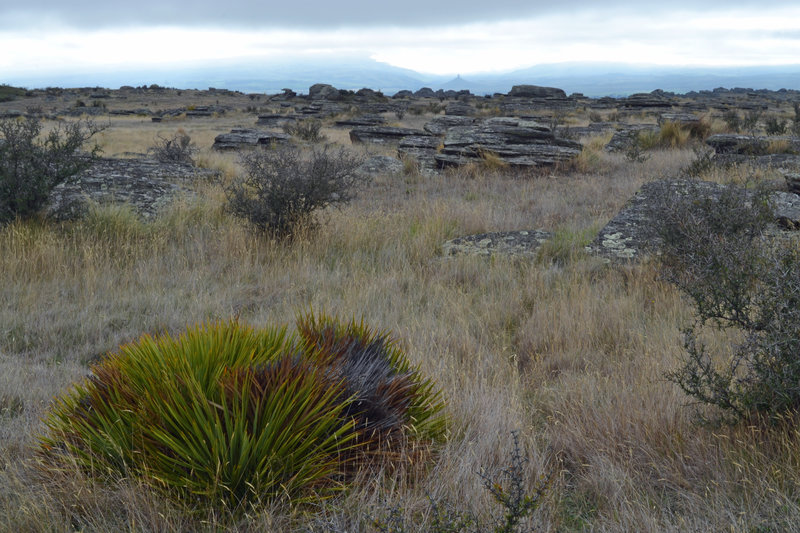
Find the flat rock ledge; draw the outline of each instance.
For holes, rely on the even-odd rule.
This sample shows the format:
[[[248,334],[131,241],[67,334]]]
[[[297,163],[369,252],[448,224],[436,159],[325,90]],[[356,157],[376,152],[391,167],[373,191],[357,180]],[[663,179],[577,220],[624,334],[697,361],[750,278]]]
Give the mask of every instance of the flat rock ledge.
[[[463,255],[469,255],[490,257],[491,256],[502,256],[531,259],[535,258],[541,245],[552,237],[552,233],[539,229],[517,231],[486,233],[456,238],[444,243],[442,247],[443,256],[448,257]]]
[[[659,253],[660,241],[654,230],[653,224],[661,202],[666,198],[679,198],[690,194],[697,198],[705,198],[718,199],[721,193],[728,185],[696,180],[680,179],[657,180],[646,184],[629,200],[625,206],[598,234],[586,248],[587,253],[597,255],[610,262],[619,262],[638,261],[648,254]],[[769,231],[776,234],[800,229],[800,196],[791,192],[777,191],[771,195],[774,206],[775,227]]]
[[[69,220],[78,218],[84,215],[90,203],[106,204],[111,203],[126,203],[131,205],[136,212],[144,218],[153,218],[161,208],[173,200],[177,194],[189,191],[188,185],[193,181],[199,179],[212,179],[218,177],[220,172],[177,163],[165,163],[150,159],[116,159],[104,158],[98,160],[89,168],[81,172],[71,180],[55,187],[45,211],[48,216],[56,220]]]

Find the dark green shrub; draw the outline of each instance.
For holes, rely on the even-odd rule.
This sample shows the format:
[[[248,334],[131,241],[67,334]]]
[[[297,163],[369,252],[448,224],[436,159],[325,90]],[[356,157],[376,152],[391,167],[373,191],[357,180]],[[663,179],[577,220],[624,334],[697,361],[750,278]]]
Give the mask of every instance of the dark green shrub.
[[[328,206],[345,204],[356,194],[356,186],[365,180],[355,172],[362,160],[343,149],[314,149],[305,157],[297,147],[287,146],[255,150],[243,155],[241,159],[244,175],[234,182],[227,192],[230,209],[237,216],[247,219],[260,230],[277,238],[289,238],[302,229],[312,229],[315,224],[314,217],[316,212]]]
[[[191,138],[183,129],[179,129],[172,137],[168,138],[158,135],[153,146],[148,149],[148,153],[158,161],[168,163],[178,163],[194,165],[193,155],[197,152],[197,147],[191,142]]]
[[[0,225],[17,217],[28,218],[45,205],[53,188],[88,166],[99,151],[96,145],[89,153],[81,153],[81,149],[99,129],[89,122],[62,123],[43,135],[41,121],[30,118],[22,120],[10,119],[0,121]]]
[[[283,499],[293,504],[322,499],[347,486],[368,453],[374,462],[385,445],[380,436],[428,450],[433,438],[443,436],[442,404],[429,381],[422,380],[384,335],[374,335],[362,324],[356,333],[340,329],[337,322],[325,317],[300,319],[305,339],[287,335],[286,328],[253,329],[231,321],[189,329],[180,336],[142,337],[92,367],[91,377],[58,400],[46,421],[49,432],[42,440],[41,456],[48,471],[63,469],[75,464],[95,476],[114,478],[133,476],[149,484],[193,510],[235,512],[260,503]],[[356,373],[372,358],[388,361],[392,369],[385,380]],[[337,332],[335,344],[311,343],[306,338],[329,338],[331,330]],[[395,409],[380,413],[373,405],[383,403]],[[407,426],[398,427],[394,418],[400,411]],[[388,399],[375,398],[375,394],[386,394]],[[350,367],[342,358],[355,361]]]
[[[701,403],[713,405],[721,409],[722,417],[733,421],[750,418],[755,415],[777,416],[800,408],[800,311],[800,251],[795,246],[764,237],[767,226],[774,218],[769,191],[763,188],[750,189],[728,186],[715,197],[691,190],[681,198],[672,197],[658,215],[659,234],[663,239],[662,265],[665,276],[687,295],[695,309],[696,323],[685,330],[685,356],[682,366],[669,374],[668,378]],[[702,339],[705,326],[738,333],[741,340],[731,347],[732,356],[719,357],[709,351]]]

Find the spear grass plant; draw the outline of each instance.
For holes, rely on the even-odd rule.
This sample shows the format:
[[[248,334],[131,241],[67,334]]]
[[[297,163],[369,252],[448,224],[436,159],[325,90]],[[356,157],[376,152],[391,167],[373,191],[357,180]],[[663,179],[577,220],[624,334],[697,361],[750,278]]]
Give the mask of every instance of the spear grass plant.
[[[237,513],[260,503],[282,501],[295,505],[323,499],[348,486],[367,452],[386,451],[385,442],[423,442],[419,449],[428,450],[422,438],[443,436],[442,403],[431,382],[421,379],[385,334],[374,334],[363,323],[341,328],[333,318],[308,314],[297,319],[302,338],[287,334],[286,327],[254,329],[231,320],[190,328],[178,336],[144,336],[93,366],[91,376],[57,401],[46,421],[49,433],[42,438],[41,456],[44,468],[59,470],[73,463],[101,479],[137,476],[192,511]]]

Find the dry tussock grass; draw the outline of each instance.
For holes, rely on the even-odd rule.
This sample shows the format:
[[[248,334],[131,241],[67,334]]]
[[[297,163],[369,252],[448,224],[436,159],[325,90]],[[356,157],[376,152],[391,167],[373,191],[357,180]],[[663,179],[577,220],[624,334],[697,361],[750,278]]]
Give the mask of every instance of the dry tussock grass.
[[[343,210],[326,212],[322,230],[288,245],[266,240],[226,214],[222,184],[205,184],[194,199],[180,200],[154,222],[144,223],[124,208],[96,208],[86,220],[72,224],[14,223],[0,230],[0,396],[20,399],[22,411],[0,419],[0,529],[11,530],[266,530],[362,531],[365,519],[388,505],[401,505],[408,519],[426,520],[429,494],[481,513],[490,505],[475,471],[503,466],[511,447],[509,431],[519,430],[530,455],[529,476],[555,472],[555,482],[539,515],[542,530],[704,530],[791,529],[800,515],[796,497],[800,482],[799,432],[784,428],[709,428],[695,425],[683,394],[663,377],[681,354],[679,327],[690,321],[690,311],[672,287],[660,282],[653,264],[614,268],[580,253],[580,243],[614,214],[643,182],[677,172],[693,158],[690,150],[657,151],[641,165],[601,152],[597,142],[595,163],[576,170],[518,175],[456,172],[436,177],[377,179]],[[307,305],[345,317],[362,315],[368,323],[395,331],[413,362],[441,385],[453,420],[452,435],[435,462],[404,478],[372,478],[334,503],[303,514],[269,507],[232,526],[222,517],[192,518],[130,479],[101,485],[80,472],[46,476],[36,470],[33,451],[49,399],[86,373],[87,363],[144,332],[177,331],[194,322],[236,316],[250,324],[285,323]],[[548,252],[539,262],[440,256],[440,245],[449,238],[470,233],[535,228],[553,229],[562,234],[569,253]],[[109,150],[138,151],[164,125],[120,125],[130,130],[132,147],[112,128],[103,139]],[[205,154],[207,165],[234,168],[228,156]],[[205,137],[202,123],[180,124],[196,141]]]

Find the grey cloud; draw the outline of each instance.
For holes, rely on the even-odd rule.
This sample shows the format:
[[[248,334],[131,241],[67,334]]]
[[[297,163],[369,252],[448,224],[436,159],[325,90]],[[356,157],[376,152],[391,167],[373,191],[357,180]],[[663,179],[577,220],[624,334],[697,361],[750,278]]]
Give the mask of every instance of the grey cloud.
[[[28,2],[15,2],[13,6],[0,7],[0,28],[30,27],[45,21],[57,21],[71,26],[90,28],[164,24],[188,26],[218,26],[241,27],[326,28],[352,26],[432,26],[518,18],[557,13],[568,14],[588,10],[616,13],[654,13],[665,10],[674,11],[684,9],[695,11],[741,8],[755,8],[762,10],[776,7],[796,5],[796,0],[776,0],[757,2],[746,0],[710,1],[698,6],[697,0],[675,0],[659,7],[636,0],[610,0],[600,3],[596,0],[540,0],[522,3],[517,0],[406,0],[390,3],[371,0],[305,0],[298,2],[283,0],[277,2],[246,0],[198,0],[190,2],[168,2],[161,0],[143,0],[120,3],[103,0],[78,0],[67,3],[62,0],[35,0]]]

